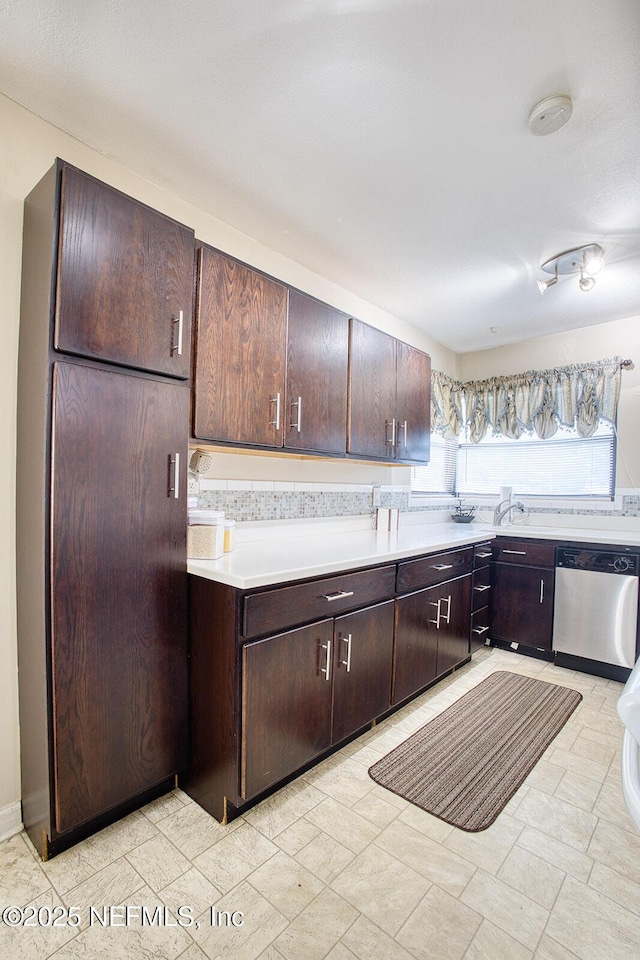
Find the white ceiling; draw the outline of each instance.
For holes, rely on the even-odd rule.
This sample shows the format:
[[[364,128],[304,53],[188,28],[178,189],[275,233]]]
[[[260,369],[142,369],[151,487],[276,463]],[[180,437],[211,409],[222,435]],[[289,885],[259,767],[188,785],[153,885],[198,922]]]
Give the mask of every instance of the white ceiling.
[[[156,183],[462,352],[640,314],[640,0],[189,0],[4,0],[0,14],[0,90],[33,112]],[[576,278],[564,278],[542,298],[535,283],[543,261],[568,248],[594,241],[603,245],[607,264],[593,292],[580,292]],[[571,122],[553,136],[533,137],[527,127],[528,112],[540,99],[556,93],[570,93],[575,106]]]

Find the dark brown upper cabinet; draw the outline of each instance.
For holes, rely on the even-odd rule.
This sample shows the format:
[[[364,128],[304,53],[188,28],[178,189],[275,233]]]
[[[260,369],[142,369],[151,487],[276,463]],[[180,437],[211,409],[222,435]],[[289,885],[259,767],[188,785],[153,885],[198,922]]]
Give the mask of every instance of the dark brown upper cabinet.
[[[221,254],[202,244],[198,250],[198,261],[193,419],[193,435],[200,439],[281,448],[283,441],[285,410],[285,369],[287,314],[287,287]]]
[[[396,459],[414,462],[427,463],[430,458],[430,410],[431,388],[431,360],[427,354],[401,341],[397,341],[396,394]]]
[[[54,348],[59,351],[185,379],[190,376],[190,340],[194,279],[194,234],[192,230],[72,167],[61,162],[60,217],[54,335]]]
[[[350,332],[349,416],[348,451],[351,456],[408,462],[427,462],[429,458],[430,438],[430,389],[431,367],[429,355],[357,320],[352,320]]]
[[[346,454],[348,345],[349,318],[338,311],[297,291],[290,290],[289,300],[284,444],[286,448],[333,454]]]

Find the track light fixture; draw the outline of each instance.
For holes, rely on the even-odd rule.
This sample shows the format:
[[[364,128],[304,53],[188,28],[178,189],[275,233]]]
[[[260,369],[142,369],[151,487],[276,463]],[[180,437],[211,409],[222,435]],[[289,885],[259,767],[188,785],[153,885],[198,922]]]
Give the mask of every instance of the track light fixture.
[[[541,294],[543,295],[549,287],[557,283],[558,281],[557,265],[556,264],[555,274],[551,279],[547,280],[542,280],[538,279],[537,284]]]
[[[542,270],[553,275],[551,279],[546,281],[538,280],[537,285],[542,295],[549,287],[557,283],[559,276],[571,274],[579,274],[579,286],[582,291],[590,291],[595,285],[594,274],[598,274],[604,265],[603,249],[598,243],[591,243],[564,252],[553,257],[541,265]]]

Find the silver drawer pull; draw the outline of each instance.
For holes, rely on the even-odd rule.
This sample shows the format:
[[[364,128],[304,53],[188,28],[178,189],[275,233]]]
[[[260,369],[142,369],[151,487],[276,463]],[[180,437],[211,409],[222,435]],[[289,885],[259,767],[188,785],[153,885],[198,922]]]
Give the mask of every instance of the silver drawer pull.
[[[475,591],[482,592],[491,589],[490,585],[478,585],[473,588]]]
[[[476,627],[471,631],[475,634],[481,635],[489,630],[489,626],[484,626],[480,627]]]
[[[337,593],[323,596],[329,602],[337,600],[346,598],[354,595],[354,591],[338,591]]]
[[[341,637],[341,641],[347,643],[347,651],[346,660],[340,660],[339,662],[346,667],[346,673],[350,672],[351,666],[351,656],[352,640],[352,636],[353,635],[349,634],[345,637]]]
[[[453,568],[453,564],[434,564],[436,565],[431,565],[431,569],[438,570],[436,571],[441,571]]]
[[[178,317],[173,319],[171,323],[177,325],[177,335],[171,346],[171,354],[176,353],[178,356],[182,356],[183,350],[183,337],[184,315],[183,311],[180,309]]]
[[[488,558],[492,556],[491,552],[478,552],[476,555],[477,558],[483,559]]]
[[[280,430],[281,410],[281,395],[279,391],[275,397],[270,399],[270,404],[276,403],[276,409],[275,420],[270,420],[269,424],[275,426],[276,430]]]
[[[440,609],[441,599],[437,601],[430,601],[430,605],[431,605],[437,608],[436,620],[429,618],[427,622],[435,625],[438,630],[440,626],[440,621],[441,613]]]
[[[301,398],[302,397],[298,396],[297,401],[291,401],[291,407],[297,407],[297,416],[295,421],[289,424],[290,429],[296,429],[299,434],[301,431]]]
[[[526,556],[527,551],[519,550],[502,549],[502,553],[506,554],[510,554]]]
[[[442,602],[447,604],[447,611],[445,615],[443,612],[442,617],[448,625],[450,623],[451,607],[451,594],[447,598],[442,598]]]
[[[331,648],[332,642],[330,638],[326,644],[321,644],[321,648],[326,650],[326,665],[324,668],[320,668],[320,672],[325,674],[325,679],[330,682],[331,676]]]
[[[539,601],[541,605],[544,601],[544,581],[542,578],[540,581],[540,594]]]
[[[394,417],[391,421],[385,420],[385,442],[389,444],[393,447],[397,446],[396,445],[396,420]],[[388,438],[389,427],[391,427],[391,439]]]
[[[168,457],[169,471],[168,492],[168,496],[179,500],[179,490],[180,468],[179,464],[180,458],[179,453],[177,452],[174,454],[169,454]]]

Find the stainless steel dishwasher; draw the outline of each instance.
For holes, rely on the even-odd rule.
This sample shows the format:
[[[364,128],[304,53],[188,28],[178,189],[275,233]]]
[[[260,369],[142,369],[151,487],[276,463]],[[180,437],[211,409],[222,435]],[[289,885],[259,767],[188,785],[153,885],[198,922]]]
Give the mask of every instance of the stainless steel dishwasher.
[[[638,634],[638,593],[639,555],[631,552],[575,547],[557,547],[553,637],[552,647],[555,662],[559,665],[622,681],[626,680],[637,658]]]

